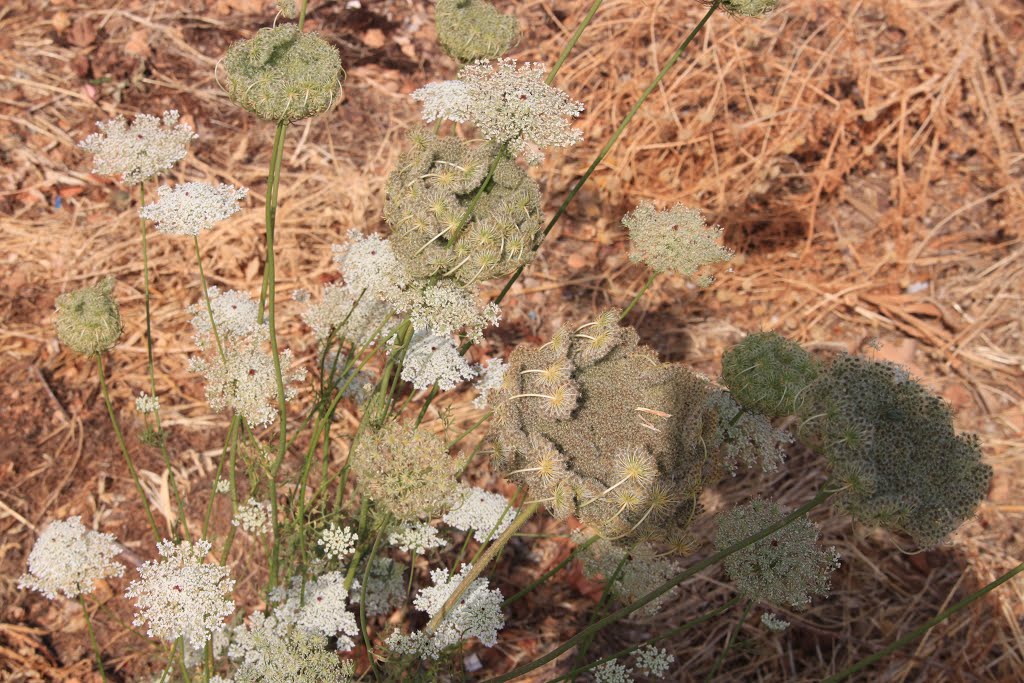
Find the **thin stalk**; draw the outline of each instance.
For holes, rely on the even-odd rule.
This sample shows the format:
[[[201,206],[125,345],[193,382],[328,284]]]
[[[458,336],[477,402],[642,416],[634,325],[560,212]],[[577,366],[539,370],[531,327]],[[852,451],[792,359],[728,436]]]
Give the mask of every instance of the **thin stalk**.
[[[217,484],[220,480],[224,464],[228,457],[233,439],[237,439],[237,432],[240,416],[236,414],[232,418],[218,464],[214,479],[212,495],[208,503],[202,529],[202,537],[206,538],[208,533],[214,505],[218,493],[216,489]]]
[[[524,588],[504,601],[501,606],[504,609],[521,599],[546,582],[599,539],[598,535],[593,535],[576,548],[564,559],[552,568],[533,581]]]
[[[383,534],[383,526],[377,530],[372,548],[365,565],[363,581],[361,587],[361,596],[359,610],[360,629],[368,657],[374,676],[375,680],[380,680],[381,674],[376,663],[372,648],[372,644],[368,632],[366,615],[367,593],[373,561],[376,557]]]
[[[545,84],[552,85],[556,75],[576,45],[584,31],[590,23],[604,0],[594,0],[587,14],[561,52],[554,66],[545,79]]]
[[[673,637],[694,627],[704,623],[728,611],[743,598],[736,596],[718,608],[710,612],[664,632],[656,636],[590,663],[580,668],[576,668],[564,675],[549,682],[556,683],[569,680],[580,674],[606,663],[629,655],[645,646],[654,644]]]
[[[753,600],[748,600],[741,616],[736,625],[729,635],[725,645],[713,664],[712,668],[705,680],[708,683],[714,678],[724,661],[729,651],[737,638],[740,631],[748,616],[753,605]]]
[[[604,612],[613,594],[613,589],[615,584],[620,578],[630,558],[627,552],[619,562],[612,576],[607,578],[598,603],[592,613],[588,625],[595,623],[601,616]],[[582,665],[597,633],[596,632],[581,643],[577,649],[576,658],[577,666]]]
[[[198,236],[193,236],[194,242],[194,249],[200,276],[200,281],[202,294],[208,317],[210,318],[211,329],[217,346],[218,352],[222,360],[226,359],[224,348],[219,334],[208,291],[208,285],[202,262],[201,253],[198,240]]]
[[[658,272],[652,272],[652,273],[642,288],[638,291],[629,304],[622,312],[619,319],[621,321],[626,317],[643,295],[649,288],[659,274]]]
[[[531,503],[524,507],[506,530],[479,556],[478,560],[454,590],[439,612],[429,622],[425,628],[428,633],[433,632],[444,618],[452,611],[474,580],[476,580],[504,546],[514,535],[533,515],[540,507],[540,503]]]
[[[308,0],[301,0],[298,17],[298,28],[301,32],[304,26],[307,10],[307,4]]]
[[[470,427],[452,441],[447,444],[445,450],[449,450],[474,431],[494,413],[488,411]]]
[[[108,387],[105,378],[105,373],[102,354],[98,353],[96,358],[101,390],[110,420],[114,429],[117,440],[131,476],[142,502],[148,522],[157,542],[162,538],[157,524],[154,517],[147,497],[139,479],[138,474],[125,442],[119,421],[116,415],[111,401]]]
[[[102,660],[101,651],[95,636],[88,608],[83,595],[79,593],[78,598],[84,614],[87,627],[88,636],[93,650],[99,672],[103,681],[107,681],[104,666]]]
[[[966,597],[893,642],[885,648],[861,660],[854,665],[834,676],[826,679],[824,683],[839,683],[854,674],[859,672],[920,637],[929,630],[978,600],[1024,571],[1023,562],[985,586]]]
[[[545,655],[495,678],[488,679],[487,683],[498,683],[511,680],[536,669],[553,660],[582,642],[588,637],[608,626],[617,622],[660,597],[682,582],[707,568],[716,564],[726,557],[767,537],[805,515],[811,510],[824,502],[836,492],[826,483],[813,499],[774,524],[733,544],[674,576],[660,586],[629,605],[623,607],[588,627]]]
[[[265,225],[268,236],[268,260],[270,256],[276,218],[278,193],[280,178],[280,170],[283,157],[283,148],[286,128],[288,124],[284,122],[279,122],[275,130],[275,135],[268,174],[265,207]],[[265,306],[268,289],[268,270],[265,266],[261,290],[258,314],[258,323],[263,324],[265,315]]]
[[[543,237],[546,237],[557,223],[580,190],[614,146],[641,107],[681,57],[689,45],[702,29],[723,0],[714,0],[703,17],[664,65],[657,75],[644,91],[590,165],[565,198],[544,230]],[[525,265],[517,269],[494,302],[500,304],[525,269]]]

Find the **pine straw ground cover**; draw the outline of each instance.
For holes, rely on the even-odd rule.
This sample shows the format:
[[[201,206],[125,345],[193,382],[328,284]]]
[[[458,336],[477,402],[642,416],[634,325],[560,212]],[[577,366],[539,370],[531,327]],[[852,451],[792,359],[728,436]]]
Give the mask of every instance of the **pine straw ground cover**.
[[[628,320],[661,355],[717,376],[722,350],[752,330],[773,329],[813,347],[858,352],[906,364],[956,408],[959,428],[980,433],[995,476],[989,499],[947,546],[920,554],[902,554],[888,534],[858,527],[830,510],[813,515],[843,558],[830,598],[788,618],[794,626],[777,636],[749,617],[716,680],[817,680],[869,654],[1022,560],[1024,500],[1014,483],[1024,470],[1024,304],[1024,55],[1024,5],[953,0],[789,1],[762,21],[741,21],[717,14],[585,189],[506,303],[502,326],[488,338],[488,356],[547,336],[566,320],[630,298],[647,275],[629,262],[621,216],[643,199],[699,205],[723,228],[738,257],[710,290],[700,292],[666,276]],[[260,220],[272,129],[231,105],[216,81],[217,62],[229,43],[268,22],[269,3],[252,0],[8,2],[0,10],[0,184],[3,398],[0,402],[0,678],[7,680],[96,680],[78,605],[15,590],[36,532],[50,518],[79,514],[126,541],[135,565],[152,555],[140,513],[97,392],[94,367],[57,346],[51,320],[57,294],[114,273],[127,331],[110,359],[115,399],[131,432],[139,430],[130,399],[145,387],[145,349],[136,215],[128,196],[87,171],[88,159],[75,145],[100,119],[177,108],[202,136],[176,174],[252,187],[245,210],[205,243],[207,273],[218,286],[258,291],[263,243]],[[419,109],[406,95],[424,82],[451,77],[455,65],[436,48],[430,2],[315,3],[308,23],[340,48],[348,75],[343,102],[329,115],[300,124],[286,147],[279,219],[278,279],[282,296],[302,286],[315,290],[336,276],[329,247],[349,229],[382,230],[383,182]],[[698,2],[608,0],[559,76],[559,85],[588,106],[580,123],[588,142],[550,157],[537,176],[555,206],[662,62],[705,10]],[[197,298],[197,281],[187,243],[156,236],[151,241],[158,382],[180,485],[194,492],[190,514],[200,514],[225,422],[209,411],[185,362],[192,347],[183,303]],[[877,666],[863,680],[1011,681],[1024,679],[1024,583],[1012,582]],[[501,647],[475,650],[487,675],[503,671],[546,651],[582,627],[601,590],[574,570],[510,611]],[[714,513],[760,491],[795,508],[825,479],[816,461],[798,451],[777,475],[744,474],[706,492],[704,504]],[[718,569],[685,583],[681,598],[651,619],[637,618],[599,636],[590,653],[609,653],[727,600],[732,591]],[[589,1],[501,3],[527,30],[514,56],[552,62]],[[95,615],[108,664],[128,678],[145,670],[146,649],[124,625],[124,579],[100,586],[98,595],[108,606]],[[495,579],[507,596],[567,555],[570,545],[558,535],[511,545]],[[682,680],[703,678],[741,614],[736,610],[707,629],[671,641]],[[173,517],[163,466],[133,435],[130,442],[157,510]],[[282,335],[308,364],[315,353],[307,331],[286,306]],[[549,519],[527,527],[531,533],[565,534]],[[483,464],[477,481],[504,490]],[[477,415],[466,408],[452,417],[470,425]],[[697,530],[707,539],[714,527],[704,519]]]

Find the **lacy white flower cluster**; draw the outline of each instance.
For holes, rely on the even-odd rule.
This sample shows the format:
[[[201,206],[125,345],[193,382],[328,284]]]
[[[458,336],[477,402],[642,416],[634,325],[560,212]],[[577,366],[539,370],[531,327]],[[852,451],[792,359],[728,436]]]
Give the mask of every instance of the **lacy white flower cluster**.
[[[296,683],[302,681],[329,681],[333,683],[348,683],[352,680],[353,666],[351,662],[342,663],[334,652],[327,650],[327,638],[321,634],[309,632],[287,624],[273,616],[267,617],[258,611],[250,616],[248,625],[235,630],[233,641],[228,652],[229,657],[238,664],[234,677],[235,683]]]
[[[108,175],[121,175],[123,182],[129,185],[136,185],[170,168],[185,156],[191,141],[197,137],[190,126],[179,122],[179,114],[175,109],[163,113],[162,119],[151,115],[138,114],[130,125],[122,115],[105,123],[97,121],[98,132],[90,135],[80,142],[79,146],[94,155],[93,172]]]
[[[527,62],[518,67],[515,59],[499,59],[494,62],[478,61],[461,69],[457,80],[429,84],[411,94],[414,99],[423,103],[423,117],[428,123],[439,119],[474,123],[484,138],[499,144],[507,144],[511,152],[524,155],[530,165],[540,163],[544,157],[541,148],[570,146],[582,141],[582,132],[571,128],[568,121],[579,116],[583,110],[583,104],[570,99],[566,93],[545,83],[546,68],[543,64]]]
[[[389,534],[388,543],[404,552],[413,552],[419,555],[424,554],[427,549],[446,546],[446,542],[440,535],[438,531],[428,523],[409,523],[401,526]]]
[[[772,631],[779,632],[786,630],[790,626],[790,622],[784,619],[780,616],[774,613],[766,612],[761,615],[761,620],[762,624]]]
[[[171,643],[181,636],[194,648],[202,648],[211,635],[223,626],[224,619],[234,612],[234,604],[230,596],[234,584],[226,567],[205,563],[204,559],[211,549],[211,544],[204,540],[176,545],[169,539],[156,544],[162,560],[145,562],[139,569],[140,578],[130,584],[125,596],[136,601],[136,617],[133,624],[139,626],[149,623],[147,634]]]
[[[136,399],[136,407],[137,411],[143,414],[151,414],[159,411],[159,397],[142,392]]]
[[[474,538],[480,543],[497,538],[510,526],[516,515],[517,511],[504,496],[474,487],[461,486],[452,496],[452,509],[443,516],[443,521],[453,527],[462,531],[474,530]]]
[[[632,683],[634,679],[631,675],[632,669],[628,668],[616,660],[612,660],[596,667],[592,671],[595,683]]]
[[[197,236],[203,231],[211,229],[215,224],[228,218],[240,209],[238,203],[248,194],[248,189],[225,184],[216,185],[196,182],[186,182],[172,188],[164,184],[158,188],[158,200],[141,208],[138,214],[144,219],[153,221],[157,230],[166,234]]]
[[[232,520],[232,525],[240,528],[247,533],[254,536],[267,533],[272,525],[272,507],[269,501],[259,501],[251,497],[244,504],[239,505]]]
[[[193,316],[192,324],[196,332],[195,342],[206,355],[190,357],[189,370],[204,375],[206,382],[205,393],[211,409],[218,411],[229,408],[241,415],[250,427],[271,425],[278,415],[276,374],[273,358],[265,347],[269,332],[267,324],[258,323],[258,303],[243,292],[210,287],[208,293],[210,300],[208,311],[205,300],[188,307]],[[293,361],[292,351],[285,350],[280,353],[286,400],[292,400],[298,392],[293,383],[304,381],[306,374],[304,369],[289,369]],[[220,341],[218,346],[214,337],[214,329]]]
[[[503,382],[507,366],[504,360],[500,358],[489,359],[478,371],[479,378],[475,385],[478,395],[473,401],[473,405],[479,409],[485,409],[488,404],[488,392],[500,388]]]
[[[323,530],[317,544],[322,547],[326,556],[330,558],[341,559],[353,553],[358,538],[356,533],[351,530],[349,526],[341,528],[332,523],[327,529]]]
[[[445,615],[433,633],[415,632],[407,636],[396,632],[387,639],[388,647],[398,654],[408,654],[436,659],[445,648],[474,637],[487,647],[493,647],[497,641],[497,634],[504,626],[505,620],[501,612],[502,594],[498,589],[488,589],[488,579],[475,579],[455,607]],[[414,601],[416,608],[427,613],[432,617],[441,612],[445,603],[472,568],[467,563],[458,574],[451,576],[446,568],[437,568],[430,573],[434,586],[421,589]]]
[[[287,587],[279,587],[271,596],[271,601],[275,604],[273,613],[280,623],[295,626],[305,631],[329,637],[337,637],[337,649],[342,652],[352,649],[355,644],[353,637],[359,636],[359,628],[354,614],[348,609],[349,593],[344,587],[345,573],[335,571],[326,573],[313,580],[307,580],[303,585],[303,576],[292,577]]]
[[[96,580],[123,575],[125,566],[111,559],[122,551],[112,535],[89,530],[81,522],[81,517],[74,516],[64,520],[53,521],[41,533],[29,555],[28,562],[28,572],[19,579],[18,588],[35,590],[53,600],[58,592],[72,599],[82,594],[92,593]]]
[[[427,327],[415,333],[404,358],[401,376],[403,380],[411,383],[416,390],[428,390],[436,383],[440,391],[449,391],[463,381],[471,379],[476,375],[476,371],[459,351],[450,335],[441,336],[433,333],[431,329]]]
[[[407,587],[404,576],[404,566],[387,557],[377,557],[371,565],[366,590],[366,600],[365,611],[367,616],[386,615],[391,613],[405,602]],[[361,580],[365,572],[365,563],[356,572],[357,579],[353,584],[349,599],[352,604],[359,605],[362,599],[362,589]]]
[[[793,442],[794,438],[789,432],[776,428],[766,416],[746,410],[740,415],[742,408],[726,391],[713,391],[707,402],[718,411],[715,439],[722,454],[725,467],[735,476],[740,463],[748,468],[759,465],[765,473],[775,472],[785,460],[786,454],[784,446]],[[713,443],[709,448],[717,447]]]
[[[648,676],[656,678],[663,679],[668,672],[675,661],[675,657],[662,648],[658,648],[653,645],[646,645],[635,652],[635,661],[638,668]]]
[[[678,204],[668,211],[658,211],[652,202],[643,202],[632,212],[625,215],[621,221],[629,231],[631,246],[630,260],[646,263],[656,272],[673,271],[685,276],[692,276],[707,265],[728,261],[732,255],[732,251],[718,244],[723,229],[717,227],[708,228],[701,211]],[[712,277],[706,274],[697,279],[698,286],[707,287],[712,283]]]

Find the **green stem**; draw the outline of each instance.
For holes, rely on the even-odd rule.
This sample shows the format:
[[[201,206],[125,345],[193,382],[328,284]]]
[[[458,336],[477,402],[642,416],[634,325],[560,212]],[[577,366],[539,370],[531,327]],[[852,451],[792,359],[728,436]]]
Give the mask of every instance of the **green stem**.
[[[676,50],[630,110],[583,175],[572,188],[544,230],[543,238],[549,234],[580,190],[616,143],[641,107],[681,57],[689,45],[702,29],[723,0],[714,0],[705,15]],[[494,302],[500,303],[525,269],[525,265],[517,269]]]
[[[1013,578],[1024,570],[1023,562],[985,586],[964,598],[895,641],[885,648],[876,653],[865,658],[835,676],[826,679],[824,683],[837,683],[866,668],[920,637],[932,628],[986,595],[990,592]]]
[[[301,32],[303,29],[306,17],[307,9],[307,4],[308,0],[301,0],[298,17],[298,28]]]
[[[212,334],[213,334],[219,354],[222,360],[226,360],[225,351],[218,330],[208,291],[208,285],[202,262],[201,253],[198,240],[198,236],[194,236],[194,250],[199,271],[201,288],[205,307],[210,321]]]
[[[551,71],[550,71],[545,80],[545,84],[552,85],[557,74],[576,45],[584,31],[590,23],[604,0],[594,0],[588,12],[568,42],[564,47]]]
[[[717,657],[710,672],[705,680],[709,683],[714,678],[724,661],[729,651],[737,638],[740,631],[748,616],[753,605],[753,600],[748,600],[741,616],[733,630],[730,633],[724,647]]]
[[[490,410],[481,417],[470,427],[452,441],[446,445],[445,450],[449,450],[456,445],[467,436],[480,427],[482,423],[488,419],[493,413]]]
[[[576,646],[590,636],[608,626],[617,622],[660,597],[687,579],[722,560],[726,557],[767,537],[805,515],[812,509],[821,504],[835,493],[826,483],[813,499],[774,524],[733,544],[674,576],[660,586],[629,605],[623,607],[588,627],[545,655],[529,663],[520,666],[500,676],[488,680],[487,683],[498,683],[511,680],[536,669],[557,658],[562,654]]]
[[[279,122],[275,130],[275,135],[270,162],[265,200],[265,227],[268,234],[268,260],[271,256],[269,247],[272,243],[273,235],[276,219],[278,191],[279,187],[281,163],[283,158],[283,147],[287,122]],[[261,288],[258,315],[258,323],[263,324],[265,315],[265,309],[268,287],[268,268],[265,266]]]
[[[524,588],[504,601],[501,606],[504,609],[521,599],[546,582],[599,539],[598,535],[593,535],[576,548],[564,559],[538,578],[533,581]]]
[[[361,589],[361,597],[359,607],[360,628],[375,680],[380,680],[381,674],[376,663],[368,630],[366,615],[367,593],[373,561],[375,560],[383,534],[384,525],[377,530],[371,551],[366,561]]]
[[[652,272],[652,273],[642,288],[638,291],[629,304],[622,312],[619,319],[620,321],[624,319],[634,307],[639,300],[651,285],[659,274],[658,272]]]
[[[96,358],[101,390],[110,420],[114,429],[117,440],[131,476],[141,500],[150,526],[156,541],[160,542],[162,537],[154,517],[147,497],[139,479],[138,474],[125,442],[121,428],[113,407],[105,377],[105,373],[102,354],[97,353]]]
[[[87,627],[88,636],[96,659],[97,667],[104,682],[107,681],[104,666],[102,660],[101,651],[95,636],[88,608],[83,595],[79,593],[78,598],[84,614]]]
[[[452,593],[439,612],[438,611],[426,626],[427,633],[434,631],[446,615],[452,611],[474,580],[476,580],[504,546],[515,534],[537,511],[540,507],[540,503],[531,503],[524,507],[510,525],[479,557],[477,561]]]

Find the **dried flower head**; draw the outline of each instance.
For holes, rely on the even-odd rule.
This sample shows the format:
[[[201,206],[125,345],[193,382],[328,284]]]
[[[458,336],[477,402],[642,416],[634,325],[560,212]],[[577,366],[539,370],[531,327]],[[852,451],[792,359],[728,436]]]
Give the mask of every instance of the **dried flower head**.
[[[788,340],[773,332],[762,332],[748,335],[738,344],[727,351],[722,358],[722,379],[736,401],[745,408],[762,414],[770,418],[791,415],[799,411],[804,389],[818,375],[818,364],[799,344]]]
[[[343,72],[338,50],[315,34],[301,31],[296,24],[284,24],[279,26],[262,28],[251,39],[239,41],[230,46],[224,59],[228,94],[232,101],[262,119],[274,121],[294,121],[319,114],[330,108],[340,91]]]
[[[426,130],[415,130],[410,137],[412,147],[400,156],[395,169],[388,178],[384,215],[392,230],[391,245],[410,278],[442,277],[466,285],[509,274],[532,259],[542,233],[541,196],[538,186],[520,167],[510,160],[497,161],[495,145],[474,145],[454,137],[441,138]],[[492,163],[497,163],[492,181],[482,187]]]
[[[504,496],[475,487],[460,486],[451,497],[451,508],[442,518],[445,523],[462,531],[474,530],[474,537],[480,544],[497,537],[510,526],[518,512]]]
[[[115,345],[122,332],[122,323],[118,306],[113,296],[115,282],[112,277],[108,277],[94,285],[65,293],[57,297],[55,326],[58,338],[64,345],[83,355],[93,355],[107,351]]]
[[[549,343],[538,348],[522,345],[511,354],[502,387],[489,396],[494,408],[491,436],[497,447],[498,465],[509,479],[530,487],[530,498],[545,502],[558,517],[574,514],[605,537],[629,544],[642,538],[684,546],[688,527],[698,511],[697,499],[705,481],[718,477],[722,462],[705,446],[712,440],[717,421],[707,402],[709,382],[680,366],[660,363],[653,351],[639,345],[635,330],[618,326],[618,311],[607,312],[585,325],[563,327]]]
[[[148,635],[170,642],[180,637],[185,638],[193,648],[202,648],[213,633],[222,627],[224,619],[234,612],[234,604],[230,597],[234,584],[225,566],[204,563],[204,559],[211,549],[209,541],[186,542],[176,545],[171,541],[165,540],[156,545],[162,560],[145,562],[139,569],[140,578],[130,584],[125,596],[136,601],[136,617],[133,623],[138,627],[149,622]]]
[[[631,247],[630,260],[647,263],[655,272],[672,271],[688,277],[709,265],[728,261],[732,256],[732,251],[718,244],[722,231],[720,227],[708,228],[701,211],[678,204],[668,211],[658,211],[652,202],[643,202],[632,212],[625,215],[621,221],[629,231]],[[702,275],[697,281],[702,288],[711,284],[711,275]]]
[[[444,50],[458,62],[467,63],[482,59],[493,59],[501,56],[511,48],[518,39],[518,23],[514,16],[503,15],[487,0],[438,0],[435,11],[438,40]]]
[[[226,184],[211,184],[195,182],[186,182],[172,188],[162,184],[158,189],[158,200],[141,208],[139,214],[142,218],[153,221],[158,231],[168,234],[197,236],[240,210],[238,203],[247,195],[248,189]]]
[[[261,535],[267,533],[272,527],[271,519],[272,509],[269,501],[259,501],[251,497],[243,504],[238,506],[232,520],[232,525],[240,528],[250,535]]]
[[[407,584],[404,577],[405,566],[387,557],[377,557],[371,566],[366,591],[366,602],[365,611],[368,616],[387,615],[405,603],[407,596]],[[357,580],[353,583],[350,601],[354,604],[360,604],[362,599],[362,590],[360,581],[365,572],[365,561],[356,569]]]
[[[635,600],[657,588],[682,569],[678,563],[659,555],[650,544],[641,542],[628,549],[604,539],[597,539],[581,555],[584,572],[591,576],[602,576],[605,581],[615,581],[609,586],[612,593],[627,601]],[[673,599],[678,593],[678,586],[670,590],[644,607],[642,611],[646,614],[653,615],[668,601]],[[581,545],[587,538],[588,534],[577,530],[571,535],[574,541]]]
[[[423,103],[423,117],[428,123],[439,119],[474,123],[485,139],[507,146],[513,154],[524,154],[528,163],[537,164],[544,159],[540,148],[572,146],[583,140],[580,130],[571,128],[568,121],[580,115],[585,105],[571,99],[565,92],[545,83],[546,68],[544,64],[527,62],[519,66],[515,59],[500,58],[494,62],[480,61],[466,66],[459,72],[458,80],[428,84],[411,94],[414,99]]]
[[[814,596],[826,597],[829,591],[831,573],[839,567],[839,557],[834,547],[818,548],[818,528],[804,516],[765,538],[730,555],[723,562],[730,577],[735,583],[739,592],[750,599],[802,609],[809,605]],[[788,512],[771,501],[755,500],[721,514],[714,541],[716,549],[723,550],[783,519]]]
[[[403,423],[392,421],[379,430],[366,433],[357,443],[352,455],[353,471],[357,474],[369,497],[400,521],[411,521],[434,517],[447,509],[449,499],[457,484],[456,479],[461,469],[461,462],[449,456],[443,440],[436,435]]]
[[[778,4],[778,0],[723,0],[722,7],[732,14],[740,16],[755,17],[764,15],[774,10]]]
[[[91,134],[78,145],[95,156],[93,172],[108,175],[121,175],[123,183],[135,185],[169,169],[186,155],[190,142],[197,137],[190,126],[179,122],[179,113],[174,110],[163,112],[162,118],[139,113],[130,125],[122,115],[106,123],[96,122],[100,132]]]
[[[860,521],[907,533],[922,547],[936,546],[973,515],[988,491],[993,469],[981,461],[980,441],[975,434],[956,434],[949,405],[914,380],[899,366],[852,356],[841,356],[832,361],[807,388],[800,407],[801,424],[797,434],[824,454],[833,478],[842,489],[837,498],[840,506]]]
[[[112,535],[89,530],[81,522],[81,517],[75,516],[52,522],[42,531],[28,557],[28,572],[19,579],[18,588],[35,590],[52,600],[58,592],[71,599],[83,594],[91,593],[97,580],[124,575],[124,566],[112,558],[122,551]]]
[[[725,466],[734,477],[740,464],[749,467],[760,466],[765,473],[775,472],[785,460],[786,455],[784,446],[793,442],[795,438],[788,432],[774,427],[764,415],[747,411],[736,402],[728,392],[716,390],[709,395],[708,404],[717,414],[717,427],[712,441],[708,443],[709,448],[719,450]]]
[[[257,612],[250,616],[248,627],[236,629],[228,655],[238,663],[233,679],[238,683],[318,683],[328,681],[332,683],[350,683],[353,679],[351,662],[342,663],[334,652],[327,650],[328,639],[321,634],[308,632]]]

